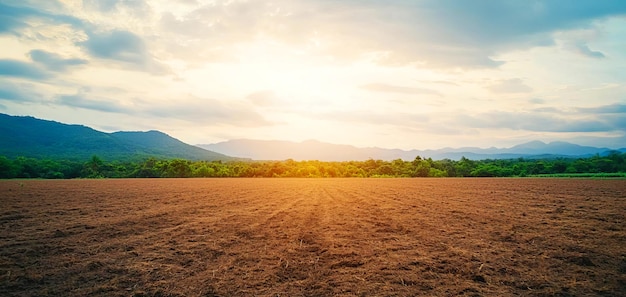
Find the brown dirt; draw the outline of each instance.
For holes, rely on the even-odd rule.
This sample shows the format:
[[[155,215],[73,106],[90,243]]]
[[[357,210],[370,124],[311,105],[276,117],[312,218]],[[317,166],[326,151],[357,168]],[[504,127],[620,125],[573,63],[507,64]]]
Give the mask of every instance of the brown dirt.
[[[626,180],[526,179],[131,179],[133,180],[49,180],[0,181],[0,296],[421,296],[626,296]]]

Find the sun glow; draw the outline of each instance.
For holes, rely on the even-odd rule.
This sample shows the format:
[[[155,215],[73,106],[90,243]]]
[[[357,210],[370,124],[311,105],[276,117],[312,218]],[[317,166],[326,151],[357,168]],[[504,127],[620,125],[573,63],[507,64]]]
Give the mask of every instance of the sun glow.
[[[242,82],[244,86],[255,86],[262,89],[271,89],[290,97],[295,101],[310,99],[321,96],[325,97],[330,95],[337,96],[337,79],[338,69],[332,69],[332,66],[319,66],[325,64],[320,61],[323,57],[318,56],[289,47],[272,44],[260,43],[242,49],[238,56],[241,57],[235,71],[239,72],[242,76]]]
[[[208,63],[201,69],[190,70],[185,79],[192,84],[194,89],[203,89],[208,94],[214,95],[218,92],[223,91],[225,87],[240,94],[240,99],[252,93],[260,91],[271,91],[278,97],[288,102],[293,106],[303,105],[305,106],[316,105],[322,102],[330,103],[339,101],[349,97],[350,86],[347,80],[350,69],[324,62],[325,57],[296,48],[280,44],[265,41],[242,45],[232,54],[236,59],[220,63]],[[218,68],[219,77],[214,76]]]

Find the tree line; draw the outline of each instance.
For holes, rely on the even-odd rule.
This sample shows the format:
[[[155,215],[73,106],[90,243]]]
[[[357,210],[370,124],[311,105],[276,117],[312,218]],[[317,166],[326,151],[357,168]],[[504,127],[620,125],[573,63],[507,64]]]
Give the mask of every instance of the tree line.
[[[295,161],[290,159],[283,161],[192,161],[181,159],[165,159],[149,158],[142,161],[105,161],[96,155],[86,162],[19,157],[12,159],[0,155],[0,179],[17,178],[69,179],[76,178],[176,178],[199,177],[376,177],[519,177],[543,175],[561,175],[622,173],[617,176],[626,176],[626,154],[614,151],[605,156],[596,155],[592,157],[572,159],[565,158],[543,159],[471,160],[463,157],[459,160],[434,160],[417,156],[412,162],[399,159],[391,161],[378,160],[331,162],[313,160],[309,161]]]

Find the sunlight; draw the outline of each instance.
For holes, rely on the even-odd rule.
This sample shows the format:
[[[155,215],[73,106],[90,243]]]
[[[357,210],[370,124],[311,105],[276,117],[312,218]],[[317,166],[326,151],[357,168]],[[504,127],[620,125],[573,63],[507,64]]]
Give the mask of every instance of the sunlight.
[[[239,48],[237,54],[240,58],[234,70],[241,74],[241,81],[243,86],[252,86],[263,89],[270,89],[290,97],[289,99],[297,101],[332,96],[338,96],[337,83],[332,83],[336,78],[331,66],[321,66],[323,57],[311,54],[306,51],[272,42],[259,42]]]
[[[232,55],[238,58],[231,61],[219,63],[209,63],[199,69],[191,69],[184,78],[192,90],[199,91],[199,95],[206,96],[224,96],[231,95],[229,99],[241,99],[252,93],[260,91],[270,91],[288,103],[291,108],[305,107],[303,108],[321,107],[320,102],[324,102],[324,107],[333,102],[339,102],[348,98],[351,86],[347,73],[353,70],[330,64],[322,63],[325,58],[296,48],[269,41],[258,41],[239,46]],[[233,91],[239,94],[240,98],[232,98]]]

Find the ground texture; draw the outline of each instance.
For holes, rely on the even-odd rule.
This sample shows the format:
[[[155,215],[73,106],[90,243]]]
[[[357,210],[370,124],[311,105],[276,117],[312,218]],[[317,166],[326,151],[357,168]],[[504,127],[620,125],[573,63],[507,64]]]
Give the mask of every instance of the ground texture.
[[[626,180],[523,179],[133,179],[129,180],[0,180],[0,296],[458,296],[626,296]]]

